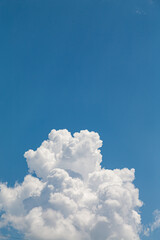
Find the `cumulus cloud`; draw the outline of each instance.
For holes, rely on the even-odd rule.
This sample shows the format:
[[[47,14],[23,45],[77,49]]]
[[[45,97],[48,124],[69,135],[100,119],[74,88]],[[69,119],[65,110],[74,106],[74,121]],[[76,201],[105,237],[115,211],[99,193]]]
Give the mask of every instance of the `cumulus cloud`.
[[[0,206],[1,214],[0,227],[10,226],[23,233],[26,238],[32,240],[108,240],[139,240],[139,233],[141,229],[141,218],[139,212],[139,208],[143,205],[139,198],[139,191],[133,184],[135,169],[115,169],[113,170],[103,169],[100,164],[102,160],[102,156],[99,148],[103,145],[97,133],[87,131],[87,130],[76,133],[72,136],[67,130],[52,130],[48,136],[48,140],[44,141],[36,151],[31,150],[27,151],[24,155],[27,161],[29,173],[21,184],[16,184],[12,189],[2,182],[0,185]]]

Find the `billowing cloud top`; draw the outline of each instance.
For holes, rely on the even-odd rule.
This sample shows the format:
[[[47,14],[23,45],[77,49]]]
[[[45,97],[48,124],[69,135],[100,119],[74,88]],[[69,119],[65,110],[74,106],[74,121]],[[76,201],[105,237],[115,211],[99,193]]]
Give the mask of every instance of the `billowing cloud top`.
[[[0,206],[1,214],[0,227],[11,226],[24,234],[27,239],[34,240],[110,240],[139,240],[139,232],[141,228],[141,219],[138,210],[142,203],[139,199],[139,193],[133,184],[134,176],[134,169],[121,169],[110,170],[102,169],[100,165],[102,158],[99,148],[103,145],[97,133],[87,131],[87,130],[76,133],[72,136],[67,130],[52,130],[49,135],[48,140],[44,141],[36,151],[30,150],[24,154],[29,168],[29,173],[24,179],[23,184],[15,184],[14,188],[9,188],[6,184],[0,183]],[[36,177],[32,176],[32,172],[36,174]]]

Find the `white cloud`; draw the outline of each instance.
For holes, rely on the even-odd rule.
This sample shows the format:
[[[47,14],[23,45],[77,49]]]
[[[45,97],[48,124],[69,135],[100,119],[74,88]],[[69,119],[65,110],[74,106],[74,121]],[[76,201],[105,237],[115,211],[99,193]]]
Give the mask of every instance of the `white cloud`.
[[[0,227],[11,226],[24,234],[27,239],[34,240],[110,240],[139,240],[139,233],[141,229],[141,219],[138,209],[143,205],[139,198],[139,190],[133,185],[134,175],[134,169],[121,169],[110,170],[102,169],[100,165],[102,158],[99,148],[102,146],[102,142],[99,138],[99,136],[96,132],[83,131],[76,133],[72,136],[67,130],[52,130],[49,136],[48,140],[44,141],[40,147],[35,151],[31,150],[25,153],[30,174],[25,177],[23,184],[16,184],[13,188],[9,188],[6,184],[0,183],[0,210],[3,211],[0,222]],[[31,175],[34,171],[37,177]]]
[[[160,228],[160,209],[159,211],[158,209],[153,212],[154,217],[154,221],[153,222],[149,224],[150,225],[145,228],[144,229],[144,235],[148,237],[152,234],[152,231],[153,233],[156,229]]]
[[[160,227],[160,211],[159,210],[155,210],[153,214],[154,214],[154,221],[151,225],[151,230],[152,232],[156,229]]]

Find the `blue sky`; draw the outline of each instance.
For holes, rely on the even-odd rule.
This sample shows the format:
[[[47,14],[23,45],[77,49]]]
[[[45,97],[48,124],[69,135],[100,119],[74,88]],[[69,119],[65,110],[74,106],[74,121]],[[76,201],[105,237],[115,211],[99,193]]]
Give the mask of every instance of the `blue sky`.
[[[51,129],[67,129],[73,133],[82,129],[97,131],[103,141],[103,166],[110,169],[127,167],[136,169],[136,177],[135,184],[140,190],[140,198],[144,203],[142,210],[142,219],[144,224],[152,222],[152,212],[160,207],[160,183],[159,179],[160,173],[160,83],[160,70],[159,66],[160,58],[160,1],[142,0],[71,0],[67,1],[39,0],[16,0],[12,1],[0,0],[0,101],[0,133],[1,137],[0,144],[0,180],[13,185],[16,180],[21,182],[27,171],[27,165],[23,157],[24,152],[31,148],[36,149],[47,136]],[[152,236],[154,240],[158,240],[159,229]]]

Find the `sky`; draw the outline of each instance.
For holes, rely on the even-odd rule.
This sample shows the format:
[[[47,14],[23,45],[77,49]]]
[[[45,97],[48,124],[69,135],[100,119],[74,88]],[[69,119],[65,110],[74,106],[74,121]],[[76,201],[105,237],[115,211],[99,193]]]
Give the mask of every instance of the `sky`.
[[[144,202],[140,210],[143,225],[147,225],[154,221],[153,213],[156,209],[160,209],[160,183],[159,178],[160,160],[160,96],[159,92],[160,86],[160,70],[159,66],[160,58],[160,4],[158,0],[75,0],[62,1],[48,0],[44,1],[40,0],[0,0],[0,109],[1,113],[0,122],[0,133],[1,137],[0,144],[0,182],[7,182],[12,188],[17,180],[20,184],[28,173],[28,167],[23,155],[30,149],[36,150],[47,137],[52,129],[68,129],[72,134],[81,130],[85,130],[97,132],[103,142],[101,150],[103,158],[101,165],[106,169],[135,169],[134,186],[139,189],[139,199]],[[158,228],[151,235],[151,239],[157,240],[160,233]],[[146,237],[141,235],[141,239],[149,239]]]

